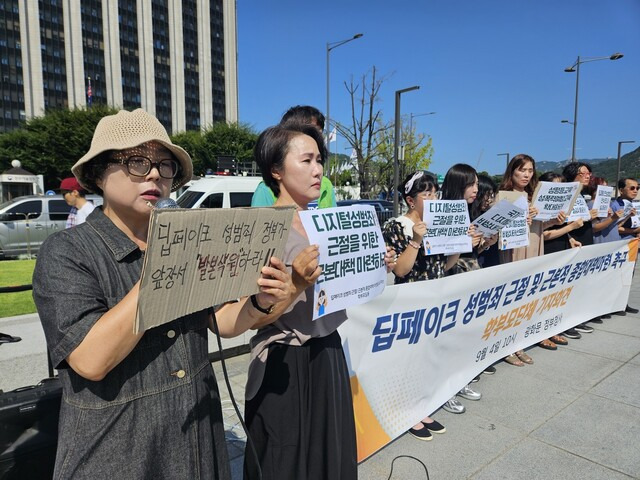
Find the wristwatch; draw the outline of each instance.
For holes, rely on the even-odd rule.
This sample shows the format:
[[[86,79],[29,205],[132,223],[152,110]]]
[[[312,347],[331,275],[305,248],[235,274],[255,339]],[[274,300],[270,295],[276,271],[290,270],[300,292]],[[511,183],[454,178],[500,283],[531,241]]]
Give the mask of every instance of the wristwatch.
[[[255,309],[263,313],[268,315],[272,313],[274,309],[275,305],[273,305],[273,304],[266,308],[261,307],[258,303],[257,301],[257,297],[255,294],[250,296],[250,299],[252,304]]]

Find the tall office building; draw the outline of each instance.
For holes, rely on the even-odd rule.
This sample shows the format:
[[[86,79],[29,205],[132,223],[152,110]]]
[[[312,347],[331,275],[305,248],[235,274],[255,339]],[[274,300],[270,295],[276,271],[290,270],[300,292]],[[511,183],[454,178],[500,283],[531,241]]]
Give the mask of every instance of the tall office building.
[[[156,116],[170,132],[200,129],[219,121],[237,122],[238,118],[236,16],[236,0],[0,0],[0,89],[2,93],[0,123],[0,133],[18,128],[20,120],[43,115],[47,109],[58,107],[78,107],[102,104],[128,109],[142,108]]]

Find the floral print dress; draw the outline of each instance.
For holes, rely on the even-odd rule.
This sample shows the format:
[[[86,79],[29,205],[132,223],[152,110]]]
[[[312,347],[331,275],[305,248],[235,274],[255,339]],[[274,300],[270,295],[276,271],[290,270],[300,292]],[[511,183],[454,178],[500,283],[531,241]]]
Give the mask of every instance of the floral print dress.
[[[394,274],[394,284],[400,284],[425,280],[441,278],[445,276],[446,256],[441,254],[435,255],[426,255],[424,248],[421,247],[418,252],[416,260],[413,267],[410,272],[403,277],[400,277]],[[383,235],[386,245],[392,247],[398,255],[402,254],[406,248],[410,248],[409,243],[413,235],[413,228],[414,222],[406,216],[402,216],[388,221],[383,225]]]

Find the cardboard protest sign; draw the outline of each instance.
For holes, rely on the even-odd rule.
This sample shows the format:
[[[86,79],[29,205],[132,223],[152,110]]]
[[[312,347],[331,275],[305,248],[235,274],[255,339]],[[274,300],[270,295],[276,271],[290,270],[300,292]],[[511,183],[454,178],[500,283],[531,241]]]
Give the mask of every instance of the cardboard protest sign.
[[[567,222],[571,222],[581,218],[586,221],[592,220],[591,218],[588,206],[585,200],[581,195],[576,200],[573,208],[568,218],[567,217]]]
[[[490,237],[507,226],[515,219],[522,216],[524,212],[523,209],[506,200],[501,200],[486,212],[472,222],[478,232],[482,233],[484,237]]]
[[[350,206],[298,212],[311,244],[317,244],[321,248],[319,261],[323,272],[314,285],[314,303],[313,316],[314,320],[324,315],[369,301],[384,291],[387,275],[384,259],[386,249],[385,244],[374,207],[370,205],[364,206]]]
[[[498,201],[507,200],[520,209],[523,212],[518,216],[509,224],[500,231],[498,246],[499,250],[507,250],[527,246],[529,245],[529,226],[527,223],[527,218],[529,209],[529,205],[527,199],[527,194],[524,192],[508,191],[499,191],[497,197]]]
[[[261,268],[269,263],[271,256],[282,257],[295,209],[288,207],[282,208],[190,209],[162,209],[153,211],[150,222],[147,247],[143,269],[134,332],[143,331],[223,302],[259,292],[256,281],[259,277]]]
[[[471,237],[467,234],[470,224],[467,201],[463,200],[426,200],[424,204],[423,219],[427,226],[427,232],[423,240],[426,255],[463,253],[472,251]]]
[[[532,205],[537,208],[539,212],[533,220],[543,221],[555,219],[561,210],[567,213],[572,211],[573,206],[580,190],[580,182],[539,182],[532,196],[533,200]]]
[[[611,201],[613,197],[614,188],[612,187],[602,185],[598,185],[596,194],[592,208],[597,209],[598,211],[598,218],[604,218],[608,217],[608,211],[610,207]]]

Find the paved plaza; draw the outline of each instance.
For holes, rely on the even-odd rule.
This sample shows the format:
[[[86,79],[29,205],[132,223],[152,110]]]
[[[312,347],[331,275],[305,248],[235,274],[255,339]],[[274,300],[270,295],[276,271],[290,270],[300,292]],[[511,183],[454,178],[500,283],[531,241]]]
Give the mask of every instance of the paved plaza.
[[[482,400],[475,402],[462,400],[468,411],[460,416],[438,410],[433,416],[447,427],[447,432],[426,443],[405,434],[359,465],[359,478],[365,480],[387,479],[395,457],[393,479],[422,479],[427,477],[420,461],[427,466],[430,480],[482,479],[609,480],[640,478],[640,314],[607,318],[602,325],[593,325],[596,331],[553,351],[533,347],[528,350],[535,361],[534,365],[518,368],[499,362],[495,376],[484,375],[473,387],[484,394]],[[22,336],[23,342],[0,345],[0,389],[7,390],[34,383],[47,376],[43,333],[36,315],[0,319],[0,332]],[[226,429],[234,479],[241,479],[245,436],[231,403],[223,377],[220,362],[215,362],[214,366],[222,395]],[[232,388],[241,410],[249,356],[245,354],[228,359],[226,363]],[[640,280],[635,276],[629,303],[640,307]],[[594,295],[606,295],[606,290],[600,293],[594,285]]]

